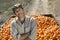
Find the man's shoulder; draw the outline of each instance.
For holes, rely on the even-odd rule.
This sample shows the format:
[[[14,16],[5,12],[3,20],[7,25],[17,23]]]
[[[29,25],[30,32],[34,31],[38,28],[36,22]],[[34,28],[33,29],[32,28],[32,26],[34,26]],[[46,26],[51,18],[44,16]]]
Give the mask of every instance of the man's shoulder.
[[[30,16],[26,15],[25,16],[26,18],[30,18]]]
[[[27,16],[25,17],[31,20],[29,21],[32,21],[37,20],[33,17]]]
[[[32,20],[37,20],[33,17],[29,18]]]
[[[14,24],[16,24],[17,18],[15,19],[12,21],[11,20],[11,25]]]

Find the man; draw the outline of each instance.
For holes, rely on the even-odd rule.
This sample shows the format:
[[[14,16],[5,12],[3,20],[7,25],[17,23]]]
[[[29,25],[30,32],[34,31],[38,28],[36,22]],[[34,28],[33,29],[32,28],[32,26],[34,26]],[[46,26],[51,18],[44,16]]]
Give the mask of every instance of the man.
[[[18,18],[15,20],[11,22],[11,26],[10,30],[11,28],[11,32],[13,39],[14,40],[36,40],[37,25],[36,20],[33,18],[28,17],[30,16],[25,16],[24,11],[22,5],[17,4],[15,5],[14,5],[13,9],[12,7],[13,12]]]

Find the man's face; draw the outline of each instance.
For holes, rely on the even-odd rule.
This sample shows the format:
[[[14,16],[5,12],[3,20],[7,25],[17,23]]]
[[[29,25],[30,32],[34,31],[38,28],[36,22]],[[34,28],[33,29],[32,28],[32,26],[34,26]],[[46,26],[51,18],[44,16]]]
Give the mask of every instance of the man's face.
[[[16,17],[17,15],[20,19],[24,16],[23,9],[21,8],[17,8],[15,11]]]

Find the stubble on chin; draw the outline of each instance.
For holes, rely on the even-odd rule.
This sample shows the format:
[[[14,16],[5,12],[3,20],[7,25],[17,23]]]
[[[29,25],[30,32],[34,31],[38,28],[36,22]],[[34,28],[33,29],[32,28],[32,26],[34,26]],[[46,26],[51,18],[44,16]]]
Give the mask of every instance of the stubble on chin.
[[[19,15],[19,17],[18,17],[20,21],[23,21],[24,17],[24,15]]]

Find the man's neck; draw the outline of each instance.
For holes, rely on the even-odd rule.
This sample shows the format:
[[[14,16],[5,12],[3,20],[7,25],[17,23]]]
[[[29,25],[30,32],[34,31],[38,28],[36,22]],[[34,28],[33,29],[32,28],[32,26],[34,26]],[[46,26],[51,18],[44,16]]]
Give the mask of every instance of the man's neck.
[[[23,24],[25,20],[25,17],[23,17],[22,21],[20,18],[19,20],[21,24]]]

